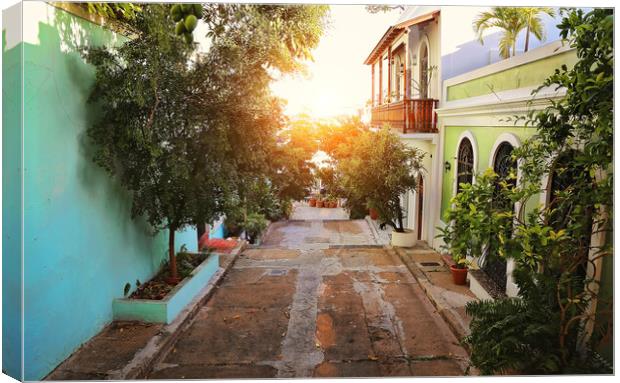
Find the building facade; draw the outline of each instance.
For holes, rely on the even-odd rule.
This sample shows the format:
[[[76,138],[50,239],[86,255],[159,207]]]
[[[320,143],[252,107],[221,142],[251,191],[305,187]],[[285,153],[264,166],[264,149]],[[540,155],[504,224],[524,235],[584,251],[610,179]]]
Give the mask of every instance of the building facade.
[[[418,148],[426,153],[423,165],[425,170],[419,178],[418,190],[403,197],[402,203],[407,216],[406,226],[417,232],[418,239],[426,241],[430,245],[435,245],[436,223],[441,219],[440,211],[433,201],[441,199],[442,191],[441,177],[443,170],[442,151],[439,145],[440,134],[437,111],[447,101],[443,84],[445,80],[500,61],[498,46],[500,32],[491,30],[484,33],[484,44],[481,44],[472,26],[473,21],[481,12],[488,11],[488,7],[442,6],[408,6],[397,21],[389,27],[373,48],[364,62],[371,69],[371,125],[375,127],[390,126],[406,144]],[[557,20],[544,15],[543,20],[547,33],[547,40],[558,40]],[[517,47],[522,47],[525,37],[523,33],[517,40]],[[532,39],[530,46],[535,48],[544,43]]]

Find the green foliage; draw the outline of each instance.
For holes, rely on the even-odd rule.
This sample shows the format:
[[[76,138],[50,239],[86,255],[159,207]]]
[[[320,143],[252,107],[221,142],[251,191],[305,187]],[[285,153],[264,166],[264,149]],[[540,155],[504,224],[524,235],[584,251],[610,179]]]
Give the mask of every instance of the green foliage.
[[[297,119],[288,122],[282,130],[277,133],[277,142],[272,152],[271,161],[272,172],[270,176],[275,192],[282,203],[289,203],[293,200],[301,200],[306,196],[314,180],[313,171],[314,165],[311,161],[313,156],[317,149],[317,143],[315,137],[315,123],[306,116],[301,116]]]
[[[269,222],[263,214],[257,213],[249,213],[244,223],[244,228],[246,232],[250,239],[250,242],[253,243],[257,240],[260,235],[267,227]]]
[[[241,202],[246,189],[257,179],[266,179],[270,185],[281,186],[269,178],[276,172],[270,159],[277,150],[275,134],[283,125],[281,102],[270,93],[269,86],[271,79],[270,67],[290,71],[301,68],[300,60],[306,57],[297,50],[307,50],[316,46],[322,33],[326,15],[325,7],[302,6],[296,7],[222,6],[222,12],[212,12],[222,5],[212,4],[202,13],[207,23],[223,22],[227,27],[212,36],[212,44],[207,54],[196,54],[193,45],[185,43],[173,34],[176,18],[169,4],[145,4],[130,23],[137,32],[137,37],[117,48],[86,48],[83,56],[96,67],[96,82],[89,100],[101,106],[99,115],[93,117],[97,122],[88,128],[88,134],[94,147],[94,161],[116,178],[132,195],[132,217],[144,216],[156,231],[166,228],[173,232],[188,225],[212,221],[229,210],[234,210],[233,201]],[[297,49],[282,51],[280,39],[290,36],[297,41]],[[169,242],[171,275],[175,277],[174,238],[172,233]],[[270,23],[281,25],[276,31]]]
[[[480,258],[484,254],[489,257],[505,257],[504,246],[505,242],[510,236],[506,228],[511,226],[514,216],[509,204],[496,204],[500,192],[511,193],[510,184],[505,181],[499,183],[498,176],[491,169],[487,169],[484,173],[477,178],[475,184],[461,184],[459,193],[452,198],[450,208],[446,212],[444,220],[450,223],[443,228],[439,228],[439,235],[443,240],[444,244],[442,248],[450,253],[456,264],[463,267],[467,266],[466,257]],[[498,250],[497,252],[489,250]]]
[[[112,19],[127,20],[127,21],[135,19],[137,13],[142,11],[142,9],[138,4],[132,3],[113,3],[93,2],[84,4],[86,7],[89,13]]]
[[[304,66],[297,60],[312,59],[311,50],[317,46],[321,36],[327,26],[329,7],[324,5],[279,5],[257,4],[218,4],[210,3],[204,5],[203,19],[209,27],[209,36],[215,42],[227,45],[245,46],[249,49],[242,53],[250,53],[251,57],[261,60],[267,66],[283,72],[292,72],[300,69]]]
[[[404,5],[366,5],[365,7],[367,12],[371,13],[372,14],[379,13],[383,13],[393,11],[393,10],[404,11],[405,7]]]
[[[525,124],[536,127],[537,133],[512,153],[520,165],[521,177],[518,187],[495,189],[495,199],[487,200],[495,188],[488,181],[474,187],[487,201],[482,201],[468,189],[463,196],[457,196],[457,209],[466,208],[460,213],[449,213],[459,227],[471,218],[472,208],[467,211],[466,206],[470,201],[476,210],[486,209],[491,221],[478,217],[472,224],[478,227],[470,234],[473,240],[470,246],[456,242],[458,251],[478,252],[481,238],[493,238],[492,225],[498,226],[497,252],[514,259],[520,300],[513,299],[468,304],[468,312],[473,316],[471,336],[467,339],[472,348],[472,364],[489,374],[513,369],[526,374],[593,373],[610,373],[608,366],[597,354],[607,337],[603,335],[611,322],[611,314],[599,293],[599,282],[594,278],[603,258],[613,254],[613,245],[610,237],[613,226],[613,10],[596,9],[588,13],[578,10],[568,10],[560,25],[562,37],[577,50],[578,61],[572,70],[563,65],[542,86],[566,89],[566,95],[541,111],[532,111],[525,119]],[[492,221],[496,213],[491,207],[498,199],[519,202],[520,209],[513,219]],[[526,211],[530,198],[538,199],[542,191],[548,191],[549,203]],[[549,185],[541,185],[541,180],[546,174],[550,180]]]
[[[424,154],[416,148],[409,147],[387,128],[375,132],[369,131],[361,133],[352,148],[350,157],[340,160],[338,165],[342,178],[342,185],[348,199],[354,201],[362,201],[377,210],[382,221],[391,225],[399,232],[404,231],[403,214],[400,198],[403,194],[415,189],[417,182],[417,178],[422,170],[421,162]]]

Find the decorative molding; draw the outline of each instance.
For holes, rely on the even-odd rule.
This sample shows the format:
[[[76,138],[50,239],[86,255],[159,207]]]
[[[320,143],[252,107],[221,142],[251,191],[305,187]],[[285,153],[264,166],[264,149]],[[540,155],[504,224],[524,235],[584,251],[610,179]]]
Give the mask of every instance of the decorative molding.
[[[566,94],[566,89],[562,88],[558,89],[551,87],[542,88],[534,95],[531,93],[538,87],[528,87],[499,92],[494,94],[486,95],[448,102],[445,102],[442,107],[436,110],[438,117],[459,116],[481,114],[502,114],[518,112],[526,112],[530,110],[538,110],[550,105],[550,100],[556,100],[562,97]]]
[[[433,145],[434,143],[435,145],[437,139],[438,133],[400,133],[399,136],[400,139],[409,140],[414,140],[431,141]]]

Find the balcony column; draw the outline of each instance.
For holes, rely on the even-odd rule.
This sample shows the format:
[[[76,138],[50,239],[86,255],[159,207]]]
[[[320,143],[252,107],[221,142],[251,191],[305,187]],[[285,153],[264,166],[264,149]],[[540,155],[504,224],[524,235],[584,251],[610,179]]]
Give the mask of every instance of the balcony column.
[[[391,103],[391,96],[392,76],[392,47],[393,46],[389,45],[388,50],[388,79],[387,96]]]
[[[382,76],[383,72],[382,68],[383,64],[383,59],[381,54],[379,57],[379,96],[378,105],[382,105],[383,103],[382,97],[383,85],[383,80]]]
[[[407,72],[408,64],[409,49],[408,44],[408,33],[406,30],[405,34],[406,38],[405,39],[404,53],[403,74],[404,87],[403,88],[404,119],[403,128],[405,134],[409,126],[409,121],[408,116],[409,112],[408,110],[409,106],[408,102],[409,86],[410,81],[408,81],[408,70]]]
[[[374,107],[375,103],[375,87],[374,89],[375,83],[375,66],[374,62],[371,66],[371,83],[372,81],[371,88],[371,107]]]

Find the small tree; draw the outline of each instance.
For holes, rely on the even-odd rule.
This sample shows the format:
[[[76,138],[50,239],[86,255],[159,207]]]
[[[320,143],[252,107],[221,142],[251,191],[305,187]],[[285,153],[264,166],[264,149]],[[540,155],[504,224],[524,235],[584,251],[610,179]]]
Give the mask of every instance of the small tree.
[[[205,127],[195,116],[191,100],[206,72],[194,70],[188,63],[193,49],[171,34],[173,24],[164,5],[145,6],[136,17],[136,26],[141,32],[139,36],[117,48],[93,48],[85,50],[85,58],[96,67],[96,82],[88,101],[101,105],[101,115],[97,122],[88,128],[88,134],[94,144],[94,161],[119,180],[132,196],[132,217],[144,216],[155,230],[168,229],[169,279],[172,284],[178,281],[175,252],[175,232],[200,220],[213,218],[214,211],[206,211],[205,207],[213,205],[216,179],[208,178],[212,162],[201,145],[201,134]]]
[[[421,161],[424,155],[419,149],[409,147],[386,127],[379,131],[362,133],[358,138],[349,158],[344,159],[338,164],[343,178],[343,185],[349,197],[359,200],[365,200],[369,206],[374,208],[378,211],[380,219],[385,223],[389,224],[398,232],[404,232],[404,215],[400,200],[401,196],[415,189],[417,185],[417,178],[422,170]]]

